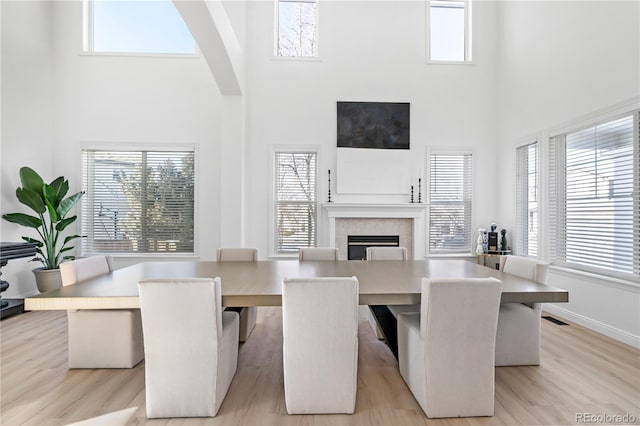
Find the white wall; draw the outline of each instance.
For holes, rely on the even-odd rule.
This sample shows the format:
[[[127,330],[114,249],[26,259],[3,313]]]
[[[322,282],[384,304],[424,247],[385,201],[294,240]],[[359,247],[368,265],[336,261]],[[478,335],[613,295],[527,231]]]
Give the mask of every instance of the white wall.
[[[543,220],[541,224],[542,257],[548,259],[547,231],[548,227],[544,216],[547,211],[548,187],[546,154],[548,145],[545,136],[550,130],[627,101],[640,95],[640,2],[592,1],[533,1],[529,2],[502,2],[500,9],[499,64],[498,68],[499,118],[498,130],[500,137],[499,161],[500,175],[498,180],[500,213],[499,220],[510,229],[514,229],[515,209],[515,148],[538,136],[540,144],[542,206]],[[548,310],[636,346],[640,346],[640,298],[637,287],[614,282],[603,277],[591,277],[552,270],[548,279],[549,284],[568,289],[570,293],[570,303],[547,306]]]
[[[196,212],[197,234],[196,250],[202,259],[214,259],[219,240],[219,184],[218,166],[220,131],[219,126],[222,100],[208,67],[202,58],[142,57],[87,55],[81,53],[81,2],[65,2],[57,4],[55,11],[56,47],[56,88],[59,94],[57,101],[57,133],[61,150],[54,154],[54,171],[67,174],[73,182],[80,183],[81,143],[175,144],[196,144],[198,152],[197,207]],[[116,265],[127,263],[122,259]]]
[[[2,42],[1,100],[2,106],[0,145],[0,172],[1,190],[0,210],[5,213],[28,210],[15,199],[15,189],[20,186],[19,169],[23,166],[30,166],[48,180],[52,175],[52,155],[55,143],[53,113],[54,105],[52,22],[53,3],[48,1],[18,2],[0,2]],[[31,269],[42,265],[35,263],[28,263],[27,259],[11,260],[2,270],[2,278],[10,283],[10,288],[1,295],[8,298],[37,291]],[[0,224],[0,241],[21,241],[22,235],[35,236],[31,231],[1,219]]]
[[[19,184],[16,171],[22,164],[33,164],[48,180],[59,174],[69,178],[72,192],[81,189],[81,144],[195,144],[198,150],[197,211],[197,251],[201,259],[213,260],[220,240],[219,146],[222,99],[209,69],[202,58],[186,58],[89,55],[81,53],[82,1],[65,2],[3,2],[3,70],[2,213],[10,211],[16,206],[14,191]],[[28,270],[23,280],[15,280],[6,295],[29,295],[37,290]],[[3,240],[19,236],[22,231],[16,225],[2,223]],[[141,260],[130,258],[120,258],[116,260],[116,267]],[[12,279],[8,272],[3,278]]]
[[[411,103],[411,162],[409,166],[417,190],[418,172],[422,169],[424,183],[426,146],[469,147],[475,149],[475,172],[474,227],[487,224],[497,216],[496,198],[493,188],[495,183],[496,127],[496,3],[479,2],[474,9],[474,64],[458,66],[425,64],[425,3],[414,1],[324,1],[319,3],[319,59],[310,61],[273,59],[274,41],[273,2],[251,2],[247,8],[248,49],[247,56],[247,190],[248,198],[247,221],[247,245],[259,247],[261,255],[269,254],[270,164],[270,145],[306,144],[319,145],[319,201],[327,202],[327,170],[332,169],[334,202],[409,202],[409,196],[364,196],[335,194],[335,177],[343,178],[349,171],[336,170],[336,101],[402,101]],[[319,229],[319,244],[327,245],[327,222],[322,220]]]

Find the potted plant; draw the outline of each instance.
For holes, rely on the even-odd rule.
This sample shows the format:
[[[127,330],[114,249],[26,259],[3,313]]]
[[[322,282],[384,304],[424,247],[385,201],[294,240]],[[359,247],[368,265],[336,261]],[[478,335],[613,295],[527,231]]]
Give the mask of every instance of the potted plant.
[[[79,192],[65,198],[69,188],[68,182],[62,175],[48,184],[33,170],[24,166],[20,170],[20,178],[22,186],[16,189],[16,196],[19,202],[25,205],[35,212],[36,216],[23,213],[11,213],[2,215],[2,219],[36,230],[40,238],[33,238],[23,235],[22,240],[35,244],[38,255],[32,260],[42,262],[43,267],[34,269],[38,291],[43,292],[58,288],[62,285],[59,270],[59,264],[65,260],[73,260],[74,256],[63,255],[75,247],[68,245],[80,235],[68,235],[61,241],[61,234],[68,226],[76,221],[77,216],[66,217],[84,193]]]

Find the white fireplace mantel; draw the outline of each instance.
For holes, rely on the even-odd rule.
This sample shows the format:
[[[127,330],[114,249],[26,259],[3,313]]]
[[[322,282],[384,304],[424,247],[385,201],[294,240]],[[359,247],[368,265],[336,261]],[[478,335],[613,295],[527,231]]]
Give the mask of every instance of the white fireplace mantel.
[[[413,257],[416,259],[424,258],[425,254],[426,211],[427,204],[421,203],[387,204],[342,203],[323,203],[322,207],[326,211],[328,219],[328,242],[332,247],[336,247],[336,219],[341,218],[378,218],[380,219],[391,218],[395,219],[400,218],[410,219],[413,221],[412,232],[412,246]]]
[[[422,203],[390,204],[340,203],[323,203],[322,206],[327,212],[329,218],[334,217],[359,217],[382,218],[417,218],[424,215],[426,208],[426,204]]]

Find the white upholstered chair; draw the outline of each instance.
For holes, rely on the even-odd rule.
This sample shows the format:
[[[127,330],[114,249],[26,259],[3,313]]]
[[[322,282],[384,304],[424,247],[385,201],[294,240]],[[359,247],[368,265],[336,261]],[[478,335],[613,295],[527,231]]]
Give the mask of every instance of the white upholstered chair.
[[[217,261],[258,261],[258,252],[256,248],[218,248],[217,253]]]
[[[284,380],[286,408],[289,414],[353,413],[355,408],[357,381],[358,339],[358,280],[354,277],[349,278],[324,278],[284,279],[282,292]]]
[[[189,417],[212,417],[216,415],[228,390],[237,368],[239,319],[237,312],[223,311],[221,304],[221,279],[191,278],[187,279],[154,279],[144,280],[139,283],[140,302],[144,332],[146,412],[148,418]]]
[[[376,246],[366,248],[366,256],[367,260],[380,261],[378,260],[387,261],[407,261],[407,249],[404,247],[374,247]],[[419,305],[387,305],[387,307],[392,314],[397,318],[398,313],[403,312],[419,312]],[[378,326],[373,314],[369,309],[368,316],[368,320],[372,329],[378,338],[379,339],[383,339],[384,335]]]
[[[502,283],[496,278],[431,280],[422,278],[421,313],[399,313],[398,318],[398,362],[401,375],[419,404],[428,417],[455,417],[490,416],[494,415],[495,374],[494,363],[496,330]]]
[[[142,329],[139,309],[107,309],[103,310],[67,310],[68,322],[68,368],[131,368],[140,362],[144,357]],[[63,286],[67,286],[111,272],[111,259],[105,256],[94,256],[61,263],[60,268]]]
[[[256,248],[219,248],[217,251],[217,261],[221,262],[232,261],[258,261],[258,252]],[[244,342],[246,341],[256,325],[257,315],[257,307],[243,307],[239,310],[240,320],[239,341]]]
[[[311,247],[307,248],[299,248],[299,261],[338,261],[338,248],[322,247]]]
[[[540,365],[541,320],[542,304],[537,302],[531,305],[514,303],[506,303],[501,305],[499,313],[496,343],[496,366],[533,365]],[[534,259],[516,256],[500,256],[500,270],[504,272],[532,280],[544,284],[546,280],[548,271],[548,264]]]
[[[401,261],[407,260],[407,249],[404,247],[377,247],[367,247],[366,254],[367,260],[403,260]]]

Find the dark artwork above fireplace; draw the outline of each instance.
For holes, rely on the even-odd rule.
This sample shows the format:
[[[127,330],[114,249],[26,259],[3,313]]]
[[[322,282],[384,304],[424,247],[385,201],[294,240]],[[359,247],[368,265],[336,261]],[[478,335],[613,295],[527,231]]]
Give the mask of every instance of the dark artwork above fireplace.
[[[410,103],[358,102],[337,102],[337,147],[350,148],[397,149],[409,149]]]
[[[348,251],[348,260],[366,260],[366,251],[367,247],[378,247],[382,246],[391,247],[399,247],[399,235],[350,235],[347,237]]]

